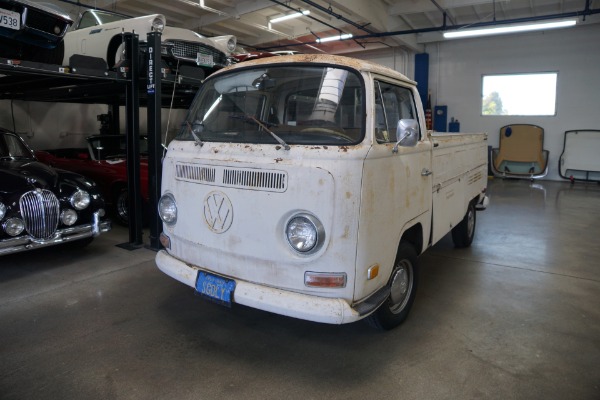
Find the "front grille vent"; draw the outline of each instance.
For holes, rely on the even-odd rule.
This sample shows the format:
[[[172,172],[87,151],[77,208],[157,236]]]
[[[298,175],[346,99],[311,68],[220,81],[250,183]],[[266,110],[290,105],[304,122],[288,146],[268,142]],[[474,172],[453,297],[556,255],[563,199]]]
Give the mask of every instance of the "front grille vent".
[[[44,32],[47,34],[57,38],[62,37],[68,26],[66,22],[56,19],[44,13],[34,9],[30,8],[27,11],[26,21],[26,25],[31,28]],[[55,31],[56,28],[58,32]]]
[[[180,179],[185,180],[203,183],[215,183],[215,169],[211,167],[207,167],[187,164],[176,164],[176,177]]]
[[[58,225],[60,211],[60,207],[58,199],[51,191],[45,190],[36,190],[28,192],[21,196],[19,203],[22,217],[24,222],[26,231],[33,237],[39,239],[46,239],[52,236],[56,232]]]
[[[282,171],[242,168],[233,168],[179,163],[175,165],[176,179],[197,183],[251,190],[262,190],[274,192],[285,192],[287,189],[287,173]]]
[[[225,169],[223,176],[223,185],[242,188],[263,189],[269,189],[277,191],[285,191],[286,186],[286,177],[285,173],[268,171],[254,170]]]

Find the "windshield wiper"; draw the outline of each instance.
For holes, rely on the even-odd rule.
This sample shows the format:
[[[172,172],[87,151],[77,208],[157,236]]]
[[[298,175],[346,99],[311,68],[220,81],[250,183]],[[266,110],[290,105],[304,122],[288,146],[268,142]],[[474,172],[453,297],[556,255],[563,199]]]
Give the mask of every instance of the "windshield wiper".
[[[195,144],[198,146],[202,147],[204,143],[202,141],[200,137],[195,133],[193,128],[191,124],[187,121],[186,122],[187,126],[195,141]]]
[[[245,122],[253,122],[260,126],[266,131],[286,150],[290,150],[290,146],[281,138],[269,129],[267,125],[276,126],[276,124],[272,124],[258,119],[251,115],[247,115],[241,114],[243,115],[230,115],[231,118],[235,118],[243,120]]]

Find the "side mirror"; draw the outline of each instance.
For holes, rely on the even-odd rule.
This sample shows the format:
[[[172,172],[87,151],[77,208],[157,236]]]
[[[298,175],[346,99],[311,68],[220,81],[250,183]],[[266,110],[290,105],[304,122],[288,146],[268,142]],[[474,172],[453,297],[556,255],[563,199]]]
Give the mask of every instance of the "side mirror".
[[[398,153],[398,146],[409,147],[414,147],[418,143],[419,137],[419,125],[417,120],[413,119],[402,119],[398,121],[397,127],[396,136],[398,140],[393,148],[393,153]]]

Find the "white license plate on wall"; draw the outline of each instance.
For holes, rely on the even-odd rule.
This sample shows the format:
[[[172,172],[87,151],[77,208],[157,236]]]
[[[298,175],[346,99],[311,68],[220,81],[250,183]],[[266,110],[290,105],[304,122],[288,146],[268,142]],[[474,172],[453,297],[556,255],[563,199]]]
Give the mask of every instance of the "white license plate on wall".
[[[16,30],[20,30],[21,27],[20,22],[20,13],[7,10],[0,9],[0,27]]]

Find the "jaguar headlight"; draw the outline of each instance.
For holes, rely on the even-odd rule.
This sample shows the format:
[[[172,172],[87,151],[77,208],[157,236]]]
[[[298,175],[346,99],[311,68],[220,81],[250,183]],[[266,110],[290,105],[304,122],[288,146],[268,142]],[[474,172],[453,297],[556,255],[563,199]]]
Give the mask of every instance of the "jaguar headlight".
[[[293,249],[298,252],[304,254],[309,254],[318,250],[324,242],[325,234],[323,226],[317,218],[309,214],[303,213],[293,216],[288,222],[286,228],[286,235],[288,242]]]
[[[6,221],[3,224],[4,231],[9,235],[14,237],[19,235],[23,232],[25,227],[24,224],[23,220],[22,220],[18,218],[11,218]]]
[[[75,224],[78,218],[76,211],[75,211],[71,209],[66,209],[61,212],[60,217],[62,223],[67,226],[71,226],[71,225]]]
[[[0,201],[0,220],[2,220],[6,214],[6,206],[2,203]]]
[[[88,192],[80,190],[76,192],[70,197],[70,204],[77,210],[82,210],[88,207],[91,201],[91,198]]]
[[[165,193],[160,199],[158,203],[158,212],[160,217],[162,221],[169,225],[174,225],[177,220],[177,207],[175,199],[173,195],[169,193]]]
[[[164,22],[161,18],[157,17],[152,21],[152,27],[153,31],[159,32],[163,33],[162,32],[164,29]]]

